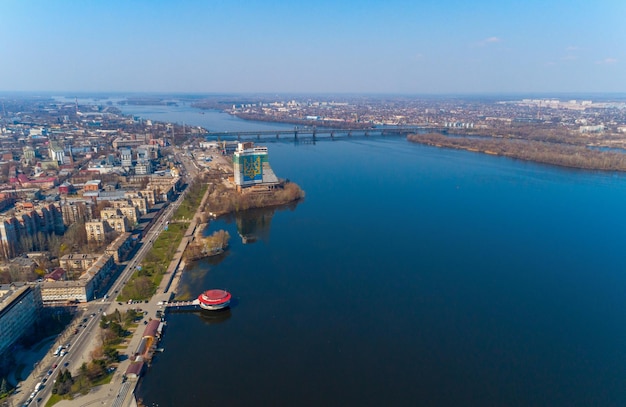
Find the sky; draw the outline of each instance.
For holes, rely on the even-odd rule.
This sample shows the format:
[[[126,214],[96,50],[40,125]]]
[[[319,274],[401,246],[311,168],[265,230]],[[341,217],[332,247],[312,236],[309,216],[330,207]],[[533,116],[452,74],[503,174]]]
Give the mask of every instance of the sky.
[[[479,94],[484,93],[585,93],[626,92],[626,0],[513,0],[352,1],[330,0],[302,1],[240,1],[236,0],[178,1],[148,0],[66,1],[0,0],[0,91],[146,92],[243,93]]]

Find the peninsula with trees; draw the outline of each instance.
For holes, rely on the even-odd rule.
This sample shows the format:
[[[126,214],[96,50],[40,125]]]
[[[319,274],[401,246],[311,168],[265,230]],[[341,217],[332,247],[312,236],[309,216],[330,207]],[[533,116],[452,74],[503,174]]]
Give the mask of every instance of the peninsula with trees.
[[[626,154],[605,149],[595,149],[583,144],[578,144],[561,140],[540,140],[517,137],[500,137],[456,136],[452,137],[435,133],[415,134],[407,136],[408,141],[432,146],[458,149],[513,158],[564,167],[608,171],[626,171]]]

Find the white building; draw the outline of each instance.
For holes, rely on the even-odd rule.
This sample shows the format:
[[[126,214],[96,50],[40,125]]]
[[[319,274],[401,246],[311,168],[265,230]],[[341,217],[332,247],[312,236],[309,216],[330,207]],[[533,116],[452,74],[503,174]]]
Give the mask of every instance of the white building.
[[[132,167],[132,152],[131,150],[127,148],[122,148],[124,149],[120,149],[121,162],[121,166],[125,168],[129,168]]]
[[[51,142],[49,148],[49,157],[51,161],[56,161],[57,163],[62,165],[64,162],[64,150],[54,142]]]

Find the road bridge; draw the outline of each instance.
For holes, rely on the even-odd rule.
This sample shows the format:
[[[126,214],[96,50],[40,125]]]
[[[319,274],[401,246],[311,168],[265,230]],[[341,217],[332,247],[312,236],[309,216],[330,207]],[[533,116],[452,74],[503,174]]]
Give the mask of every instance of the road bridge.
[[[417,133],[432,132],[443,133],[447,132],[447,128],[438,126],[386,126],[380,127],[362,129],[348,129],[305,127],[294,127],[294,129],[272,130],[238,131],[209,132],[205,134],[207,139],[224,140],[245,140],[254,139],[259,140],[272,138],[279,139],[310,139],[314,140],[323,138],[332,139],[340,137],[366,136],[404,136]]]

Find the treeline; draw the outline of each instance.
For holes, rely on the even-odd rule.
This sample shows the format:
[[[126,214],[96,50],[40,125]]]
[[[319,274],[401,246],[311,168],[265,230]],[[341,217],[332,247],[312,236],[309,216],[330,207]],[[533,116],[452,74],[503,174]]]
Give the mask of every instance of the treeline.
[[[118,300],[125,301],[129,299],[140,300],[149,299],[156,291],[182,239],[190,221],[194,217],[196,210],[200,203],[207,185],[205,177],[200,177],[187,187],[188,191],[184,200],[177,209],[173,216],[174,222],[169,223],[167,229],[161,232],[159,236],[154,242],[151,249],[141,263],[141,267],[135,271],[118,296]]]
[[[192,219],[196,212],[206,190],[208,181],[206,174],[202,174],[190,183],[187,188],[187,194],[183,202],[179,206],[173,218],[179,220],[186,219],[188,222]]]
[[[249,192],[239,193],[235,189],[226,187],[223,183],[214,183],[209,186],[209,198],[203,209],[205,213],[211,212],[218,215],[251,209],[283,205],[304,198],[305,195],[303,190],[295,183],[287,181],[278,187],[269,191],[257,192]]]
[[[431,133],[410,135],[406,138],[413,142],[440,147],[461,149],[514,158],[548,164],[566,167],[594,170],[615,171],[626,171],[626,154],[591,149],[583,145],[575,145],[556,142],[499,138],[478,138],[450,137],[438,134]]]
[[[125,301],[130,299],[139,300],[149,299],[156,291],[174,255],[187,228],[187,223],[170,223],[167,230],[162,231],[141,263],[141,267],[134,272],[130,279],[124,286],[118,298],[118,301]]]
[[[187,247],[184,254],[185,261],[190,261],[197,260],[201,258],[219,254],[224,252],[227,247],[230,236],[228,232],[224,230],[219,230],[207,237],[198,237],[191,243]]]

